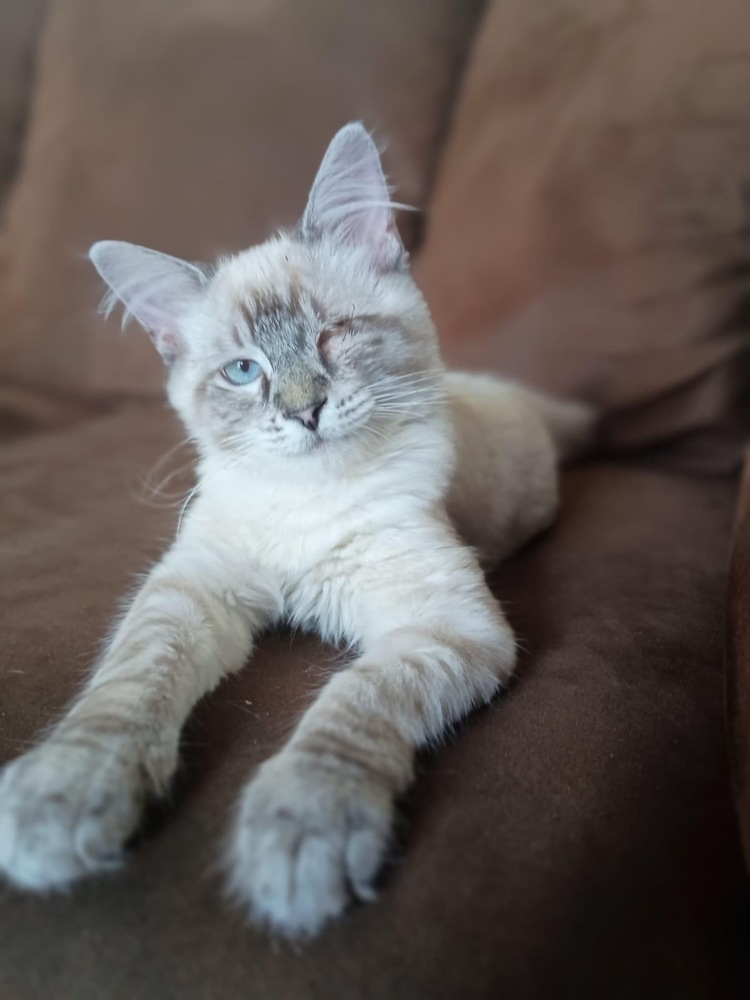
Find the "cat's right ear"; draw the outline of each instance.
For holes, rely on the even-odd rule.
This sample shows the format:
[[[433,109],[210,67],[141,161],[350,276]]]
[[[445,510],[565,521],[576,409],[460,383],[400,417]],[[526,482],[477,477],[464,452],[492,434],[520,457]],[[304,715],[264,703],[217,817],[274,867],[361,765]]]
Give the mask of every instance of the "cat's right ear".
[[[360,122],[353,122],[340,129],[330,143],[314,181],[301,222],[301,231],[309,240],[326,235],[343,244],[360,246],[368,251],[375,266],[382,270],[401,269],[408,258],[396,228],[393,209],[402,206],[392,203],[376,144]]]
[[[179,354],[182,344],[180,329],[182,319],[201,299],[206,283],[205,275],[198,267],[177,258],[146,248],[120,241],[102,241],[94,244],[89,251],[89,258],[110,289],[103,303],[103,310],[108,316],[118,301],[124,305],[123,324],[132,316],[148,331],[164,360],[170,362]]]

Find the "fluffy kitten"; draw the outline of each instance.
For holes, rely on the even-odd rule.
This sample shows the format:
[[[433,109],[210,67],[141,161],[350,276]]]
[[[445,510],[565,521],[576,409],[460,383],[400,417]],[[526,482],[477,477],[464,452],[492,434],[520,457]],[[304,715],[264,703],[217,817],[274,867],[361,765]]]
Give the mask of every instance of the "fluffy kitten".
[[[243,791],[227,857],[231,885],[255,919],[291,936],[312,934],[356,897],[367,900],[388,847],[396,800],[412,780],[414,753],[497,692],[513,671],[516,644],[501,610],[485,583],[478,559],[495,562],[552,522],[557,502],[557,459],[583,441],[591,425],[588,412],[489,378],[444,373],[428,308],[410,276],[376,149],[363,127],[355,123],[339,131],[325,155],[299,227],[206,269],[128,243],[100,242],[91,249],[92,261],[117,299],[149,332],[168,366],[168,396],[200,450],[199,487],[171,547],[137,594],[80,697],[43,743],[6,767],[0,781],[0,869],[19,887],[46,891],[117,864],[149,798],[163,793],[175,772],[181,728],[195,701],[247,661],[258,633],[282,618],[357,649],[357,656],[330,678],[283,748],[262,766]]]

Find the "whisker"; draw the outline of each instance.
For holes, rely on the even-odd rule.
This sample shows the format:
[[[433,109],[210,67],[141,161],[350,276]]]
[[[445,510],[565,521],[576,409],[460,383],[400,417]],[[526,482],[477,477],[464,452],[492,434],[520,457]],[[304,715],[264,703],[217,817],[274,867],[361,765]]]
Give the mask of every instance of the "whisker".
[[[175,479],[194,469],[196,458],[194,457],[188,462],[167,473],[162,479],[156,482],[156,476],[179,451],[187,447],[193,447],[193,442],[187,437],[170,448],[158,459],[146,474],[134,496],[137,501],[153,508],[168,508],[179,504],[185,496],[185,490],[176,491],[170,494],[165,491],[165,487]],[[166,501],[162,503],[153,502],[158,497]]]

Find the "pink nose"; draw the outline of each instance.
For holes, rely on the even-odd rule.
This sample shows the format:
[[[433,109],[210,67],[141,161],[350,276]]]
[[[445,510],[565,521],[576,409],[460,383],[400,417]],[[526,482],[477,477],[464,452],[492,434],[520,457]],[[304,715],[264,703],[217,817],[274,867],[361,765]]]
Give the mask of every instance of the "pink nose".
[[[317,430],[319,422],[320,414],[328,399],[324,399],[304,409],[288,414],[288,417],[298,421],[309,430],[313,431]]]

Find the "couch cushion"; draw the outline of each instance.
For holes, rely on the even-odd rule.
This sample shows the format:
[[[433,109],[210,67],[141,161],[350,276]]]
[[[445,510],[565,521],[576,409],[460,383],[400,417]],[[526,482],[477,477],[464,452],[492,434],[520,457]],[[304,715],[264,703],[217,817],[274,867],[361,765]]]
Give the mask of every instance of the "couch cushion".
[[[5,0],[0,6],[0,209],[4,208],[6,195],[20,160],[22,143],[31,96],[37,45],[48,0]]]
[[[351,118],[362,118],[388,146],[387,163],[403,200],[423,204],[449,104],[481,0],[438,0],[429,4],[404,4],[399,0],[318,0],[185,0],[52,0],[44,36],[23,172],[9,206],[4,270],[0,279],[0,370],[28,383],[88,391],[160,389],[161,369],[146,339],[116,337],[117,321],[104,331],[95,309],[103,291],[84,254],[96,238],[126,239],[197,260],[240,249],[297,220],[320,158],[334,131]]]
[[[747,289],[747,186],[750,179],[750,109],[744,97],[750,77],[750,59],[736,40],[750,33],[750,8],[733,0],[643,0],[637,3],[626,0],[492,0],[477,36],[436,181],[418,273],[443,335],[446,353],[454,364],[494,368],[551,390],[577,393],[599,401],[610,415],[606,443],[621,450],[680,439],[679,459],[701,468],[736,464],[745,428],[736,426],[735,409],[747,410],[747,364],[738,370],[736,357],[750,348],[748,316],[733,312]],[[685,447],[686,434],[696,437],[696,449]]]
[[[746,864],[750,870],[750,452],[746,455],[733,535],[727,602],[726,660],[727,672],[727,706],[730,759]]]
[[[127,869],[58,898],[35,899],[0,888],[0,993],[3,997],[128,1000],[136,997],[298,1000],[425,998],[432,1000],[558,997],[720,999],[742,994],[736,956],[747,947],[738,919],[747,908],[723,750],[721,627],[726,554],[734,491],[733,482],[692,480],[622,465],[600,464],[566,474],[562,518],[549,533],[504,567],[493,580],[524,648],[517,682],[506,696],[472,718],[453,742],[422,759],[419,780],[404,802],[399,859],[386,874],[380,899],[299,952],[272,945],[225,902],[215,861],[237,794],[253,767],[276,748],[331,663],[331,653],[312,639],[269,634],[254,663],[201,704],[186,732],[182,775],[170,805],[156,814]],[[180,435],[161,405],[132,406],[60,433],[38,434],[0,451],[1,505],[0,641],[3,666],[0,760],[21,752],[75,692],[123,594],[173,531],[175,480],[165,484],[161,500],[143,486],[167,477],[153,465]]]

